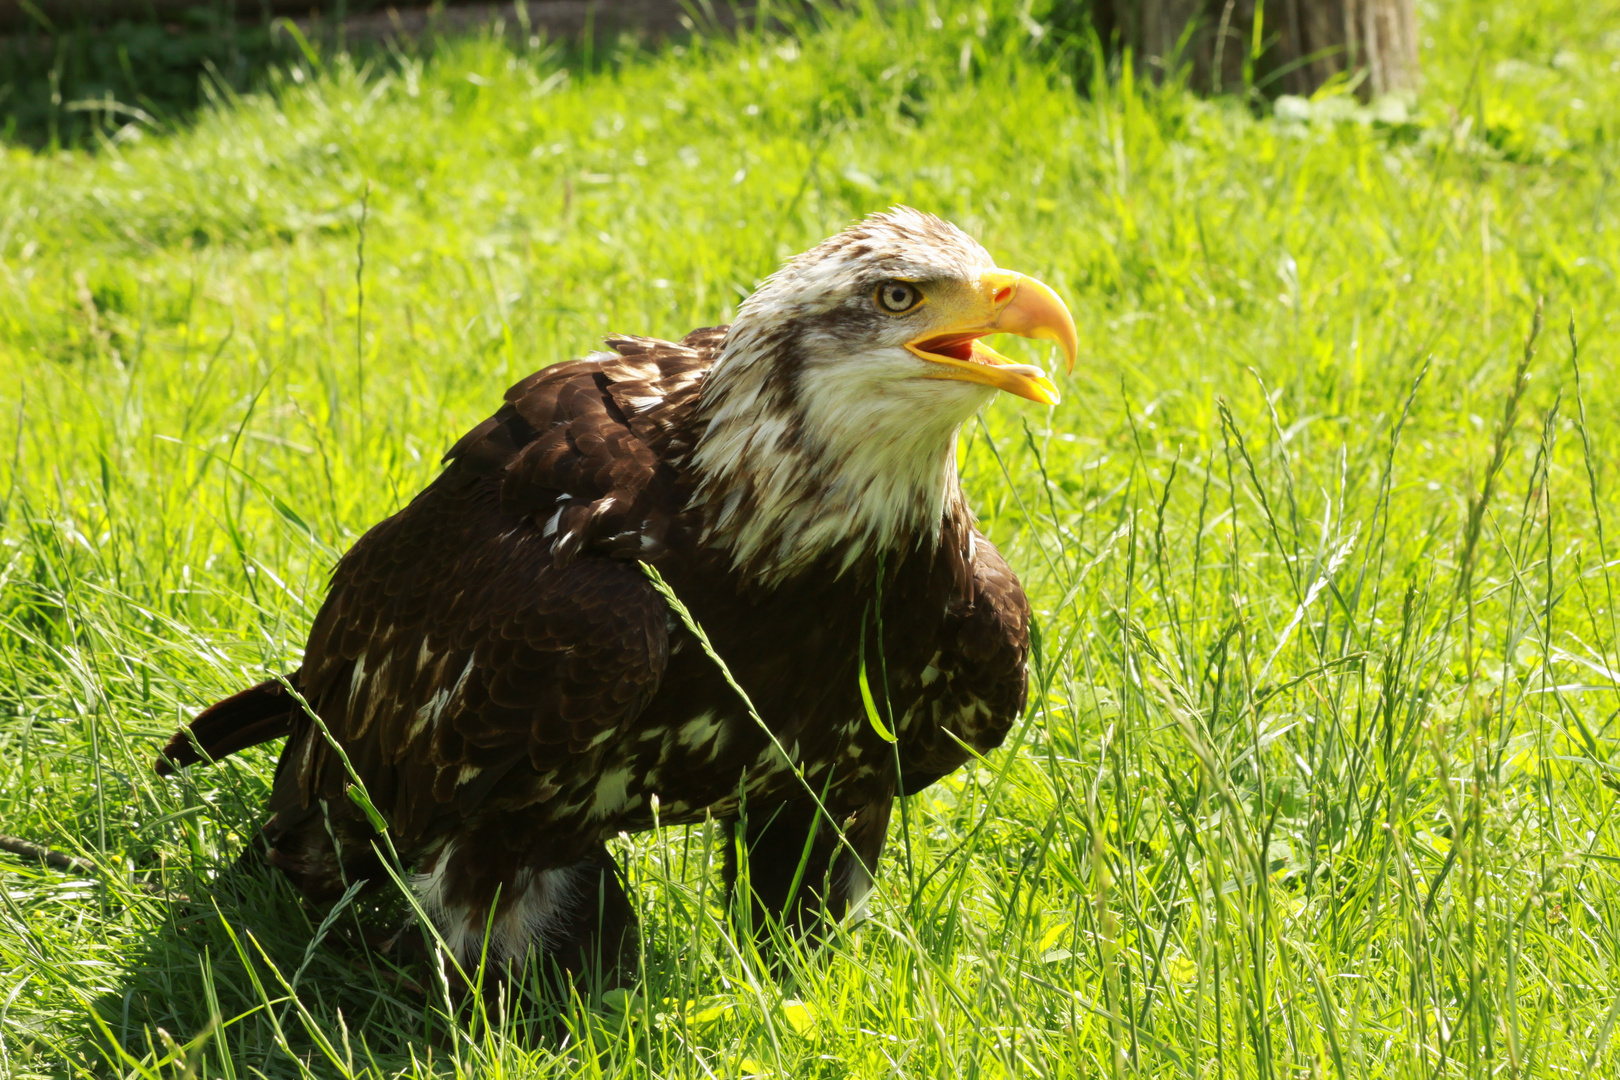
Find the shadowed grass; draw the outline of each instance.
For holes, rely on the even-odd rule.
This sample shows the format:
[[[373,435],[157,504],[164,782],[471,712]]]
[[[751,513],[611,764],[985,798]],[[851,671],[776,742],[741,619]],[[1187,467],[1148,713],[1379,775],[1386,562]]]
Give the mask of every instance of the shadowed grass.
[[[479,40],[388,68],[301,70],[175,134],[75,155],[7,151],[0,199],[0,828],[94,862],[89,878],[0,855],[0,1070],[24,1076],[916,1076],[1457,1077],[1614,1075],[1617,980],[1614,531],[1616,168],[1620,10],[1582,0],[1529,5],[1453,0],[1424,10],[1426,88],[1411,109],[1360,112],[1345,98],[1283,103],[1272,116],[1123,79],[1074,94],[1066,58],[1007,5],[825,14],[801,30],[564,70],[551,55]],[[722,321],[762,274],[855,216],[898,201],[944,214],[1070,299],[1084,355],[1057,410],[1001,400],[963,432],[961,470],[982,523],[1026,581],[1040,620],[1031,705],[1002,749],[913,799],[865,921],[776,981],[729,925],[717,886],[718,832],[697,827],[621,840],[648,938],[642,984],[568,1010],[562,1040],[525,1037],[534,1011],[449,1017],[435,972],[392,969],[357,941],[352,904],[326,920],[299,907],[283,880],[236,861],[255,831],[275,747],[162,782],[148,768],[157,744],[197,707],[294,663],[335,554],[434,475],[440,453],[532,368],[593,349],[608,330],[671,336]]]

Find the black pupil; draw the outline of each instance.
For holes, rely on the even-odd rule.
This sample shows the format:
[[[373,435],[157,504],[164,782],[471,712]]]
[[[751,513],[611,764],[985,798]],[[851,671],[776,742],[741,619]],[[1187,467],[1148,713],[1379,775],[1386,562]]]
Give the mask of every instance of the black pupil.
[[[889,286],[887,298],[889,307],[898,310],[910,306],[911,290],[906,286],[897,284]]]

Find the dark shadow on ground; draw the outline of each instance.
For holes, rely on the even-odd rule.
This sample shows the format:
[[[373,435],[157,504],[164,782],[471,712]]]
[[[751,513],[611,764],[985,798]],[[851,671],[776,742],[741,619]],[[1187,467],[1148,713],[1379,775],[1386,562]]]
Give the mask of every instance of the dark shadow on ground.
[[[297,60],[299,51],[295,38],[268,20],[246,24],[199,6],[178,21],[123,19],[105,25],[51,26],[0,36],[0,138],[32,147],[92,147],[130,123],[161,127],[185,122],[212,92],[222,94],[257,89],[271,68]]]
[[[729,3],[679,0],[542,0],[416,5],[414,0],[323,0],[326,16],[277,18],[269,1],[258,19],[240,17],[253,0],[214,0],[156,16],[137,1],[127,6],[136,16],[74,25],[57,24],[36,7],[31,26],[21,29],[0,26],[0,141],[38,148],[63,147],[94,149],[130,124],[159,129],[185,125],[208,101],[265,88],[276,69],[347,51],[357,62],[389,63],[404,55],[420,55],[456,35],[496,33],[533,47],[545,42],[560,46],[564,63],[588,62],[591,56],[689,34],[735,27],[739,14]]]
[[[92,1000],[75,1057],[88,1068],[123,1074],[138,1060],[150,1065],[170,1052],[200,1075],[220,1075],[224,1057],[235,1063],[237,1075],[300,1076],[299,1061],[318,1066],[332,1051],[361,1065],[375,1061],[385,1074],[450,1048],[458,1038],[452,1027],[479,1040],[487,1024],[522,1046],[558,1048],[578,1041],[582,1025],[614,1027],[620,1017],[587,985],[571,1004],[540,977],[525,977],[505,1020],[493,993],[481,1011],[474,995],[458,992],[440,978],[420,929],[410,924],[391,881],[323,912],[301,901],[284,876],[251,851],[234,861],[195,873],[169,875],[175,885],[191,878],[190,892],[150,900],[157,918],[139,919],[145,929],[131,945],[123,984]],[[644,958],[654,983],[678,976],[681,963],[654,946]],[[398,943],[381,950],[376,944],[378,925],[403,927]]]

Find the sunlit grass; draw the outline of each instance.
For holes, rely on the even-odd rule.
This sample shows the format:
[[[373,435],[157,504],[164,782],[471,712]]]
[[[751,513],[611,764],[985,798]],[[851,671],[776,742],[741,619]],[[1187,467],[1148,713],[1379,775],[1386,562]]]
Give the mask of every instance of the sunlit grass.
[[[361,72],[335,61],[162,137],[131,135],[90,155],[8,152],[0,181],[0,829],[95,861],[88,880],[5,858],[0,933],[0,1067],[10,1075],[1150,1076],[1613,1076],[1617,993],[1614,676],[1616,210],[1620,10],[1579,0],[1528,6],[1459,0],[1424,9],[1426,89],[1408,111],[1359,112],[1345,98],[1268,113],[1121,80],[1073,91],[1064,55],[1007,8],[950,3],[925,10],[827,15],[819,28],[560,69],[551,55],[484,40]],[[1070,299],[1084,355],[1057,410],[999,401],[963,435],[962,470],[981,522],[1026,581],[1041,621],[1036,693],[1005,748],[914,799],[904,837],[897,821],[871,919],[777,981],[731,933],[717,885],[718,835],[681,829],[624,842],[648,938],[643,989],[576,1007],[549,1043],[466,1011],[450,1022],[430,972],[394,973],[335,943],[278,878],[235,864],[258,824],[274,746],[165,782],[148,770],[155,745],[196,708],[295,662],[335,554],[434,475],[441,452],[532,368],[593,349],[608,330],[669,336],[721,321],[762,274],[858,214],[899,201],[944,214]],[[1538,296],[1547,322],[1519,379]]]

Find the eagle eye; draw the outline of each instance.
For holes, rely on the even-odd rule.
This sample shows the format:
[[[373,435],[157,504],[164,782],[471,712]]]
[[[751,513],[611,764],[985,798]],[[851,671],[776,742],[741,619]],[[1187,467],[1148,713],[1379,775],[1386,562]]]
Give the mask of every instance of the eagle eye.
[[[897,280],[888,280],[879,285],[876,292],[876,300],[879,306],[888,313],[897,314],[906,312],[917,306],[923,299],[920,290],[908,282]]]

